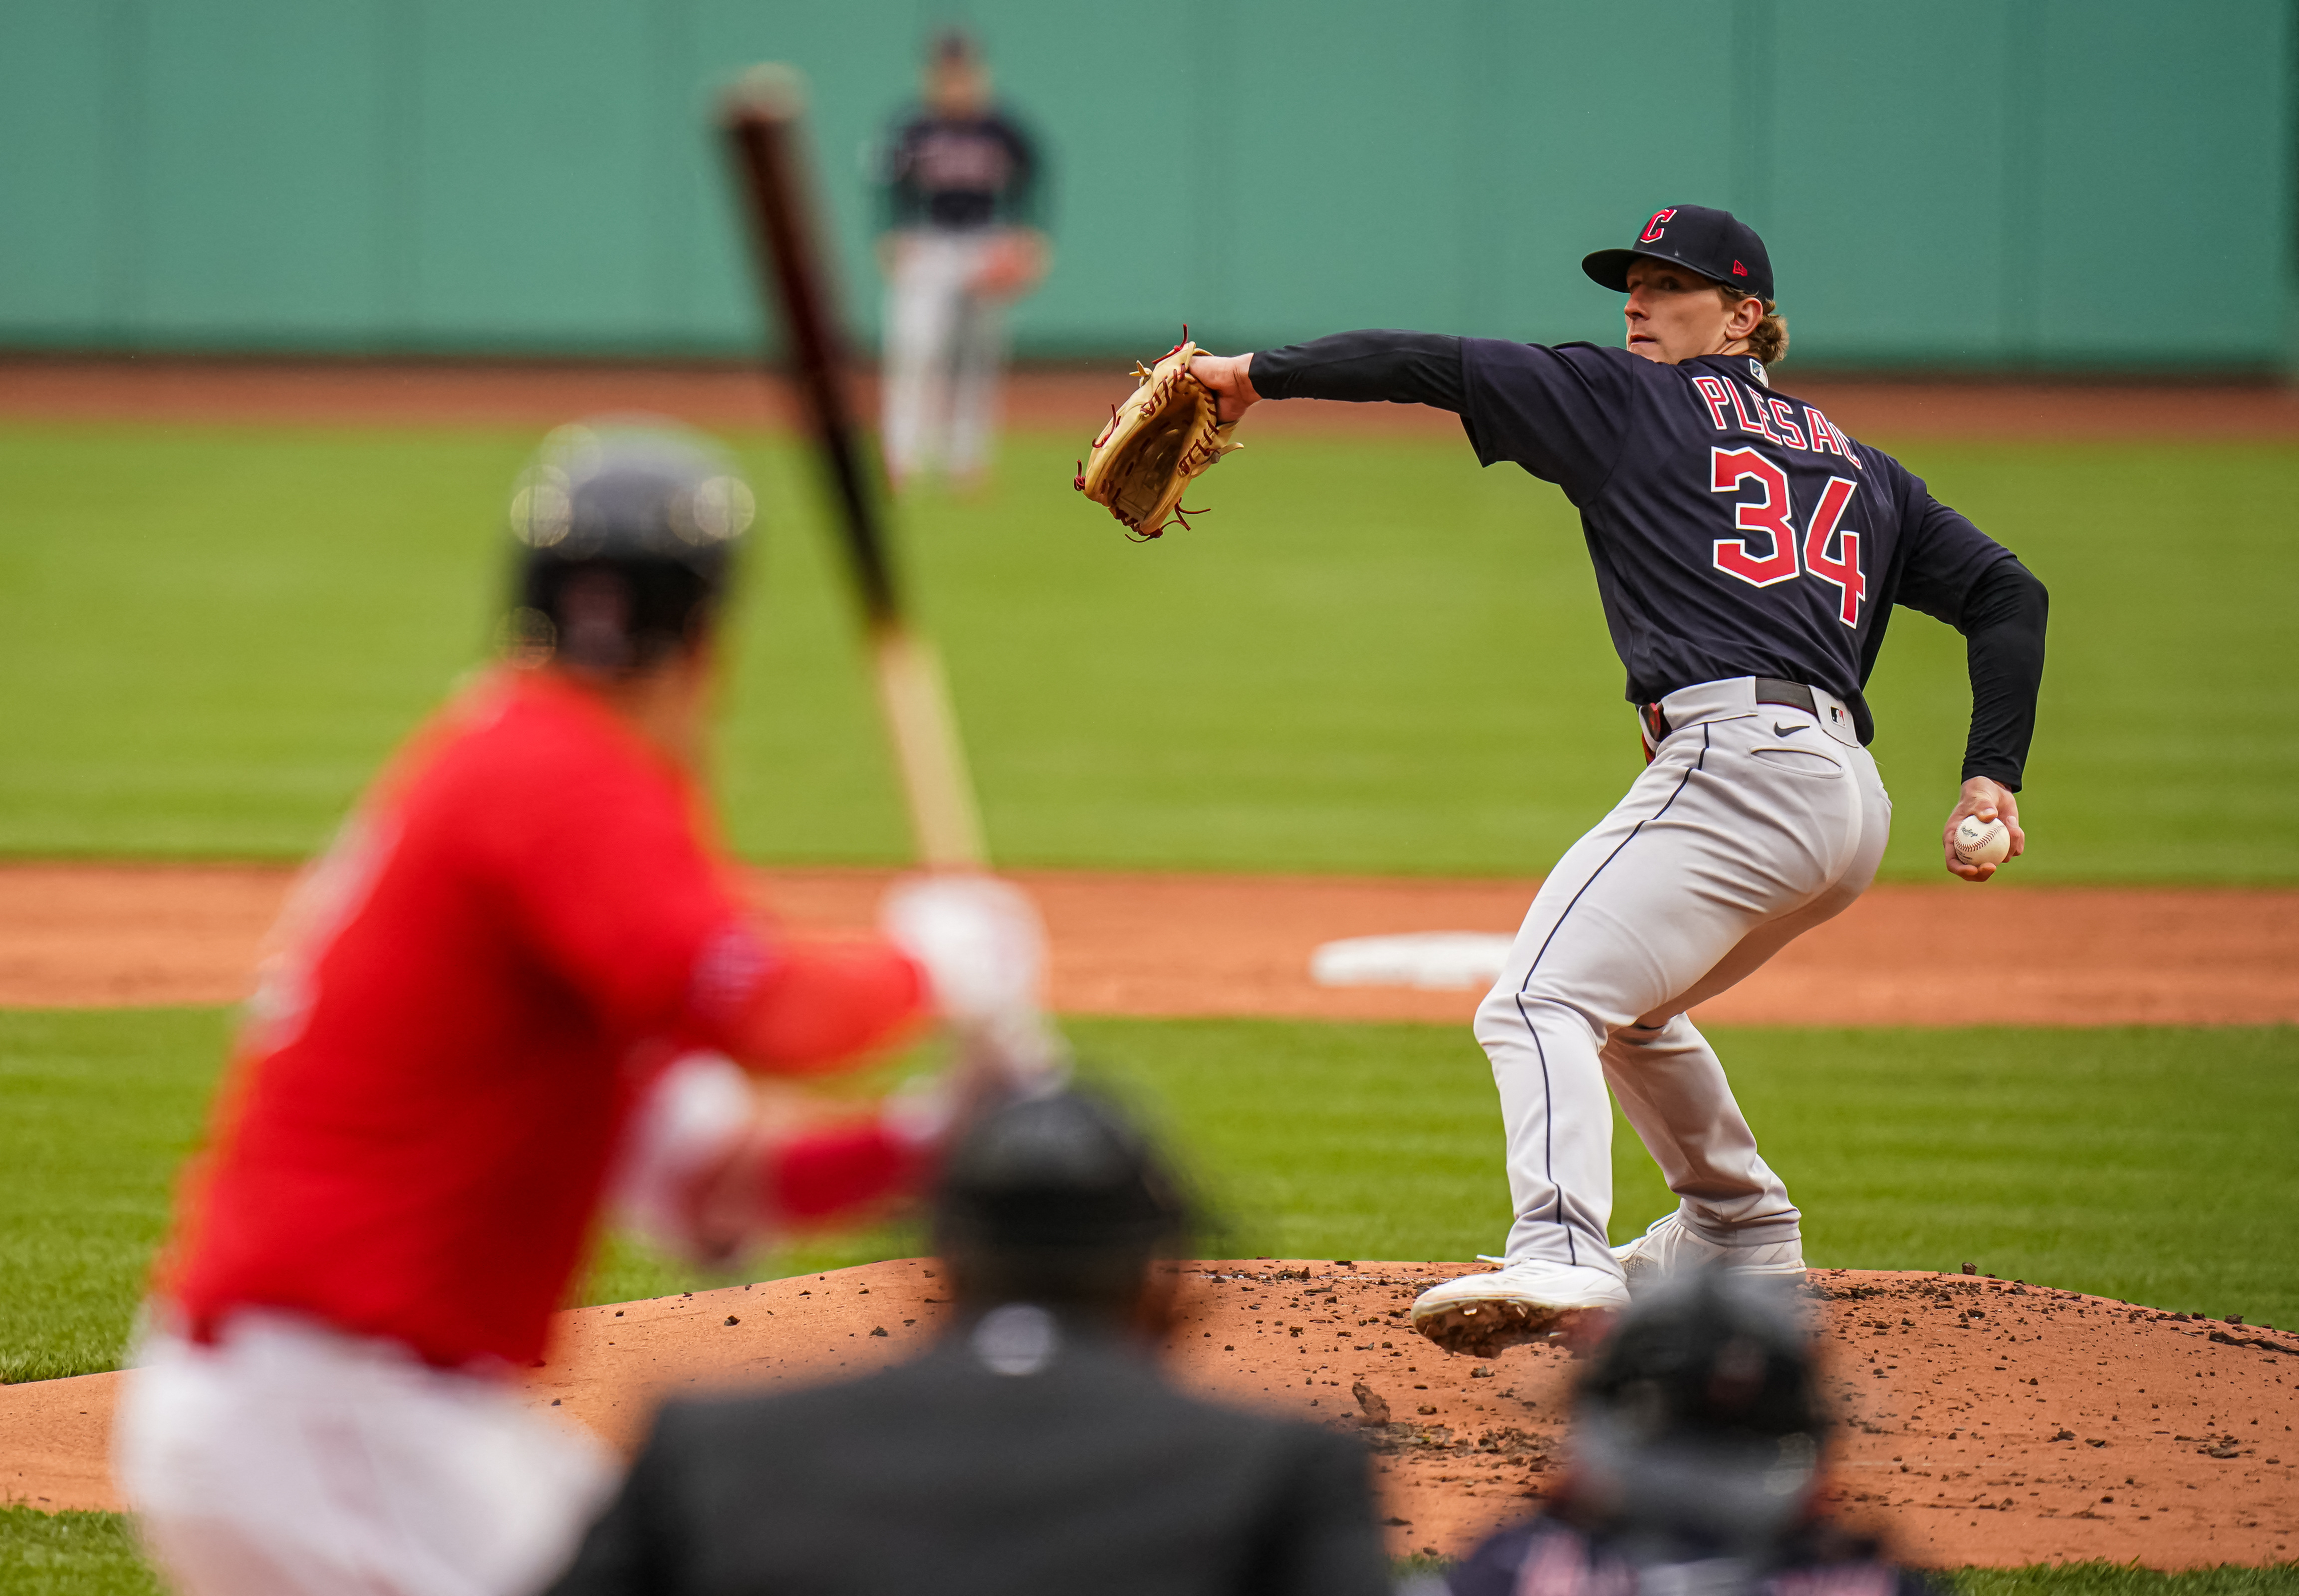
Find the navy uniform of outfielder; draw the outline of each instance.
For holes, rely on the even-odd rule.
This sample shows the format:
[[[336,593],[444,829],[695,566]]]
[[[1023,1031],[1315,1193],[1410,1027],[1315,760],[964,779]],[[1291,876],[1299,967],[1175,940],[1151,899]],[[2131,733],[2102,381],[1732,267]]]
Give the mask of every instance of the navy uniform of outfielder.
[[[1960,792],[1943,838],[1947,869],[1985,881],[1996,866],[1960,862],[1952,836],[1966,815],[2005,822],[2013,857],[2023,848],[2015,807],[2042,670],[2046,594],[2023,566],[1886,454],[1848,437],[1818,409],[1771,389],[1765,367],[1786,349],[1768,256],[1755,232],[1725,211],[1684,204],[1653,214],[1630,247],[1589,254],[1587,275],[1626,296],[1627,347],[1546,346],[1402,332],[1355,332],[1256,355],[1197,358],[1191,371],[1220,395],[1224,421],[1257,400],[1303,397],[1425,403],[1457,412],[1482,464],[1509,461],[1560,487],[1580,511],[1608,624],[1650,760],[1621,803],[1550,871],[1475,1021],[1503,1104],[1514,1223],[1497,1269],[1432,1289],[1413,1311],[1423,1332],[1451,1346],[1479,1346],[1503,1330],[1541,1328],[1572,1310],[1620,1306],[1639,1280],[1696,1261],[1770,1277],[1803,1274],[1799,1211],[1759,1152],[1716,1056],[1686,1012],[1742,980],[1795,937],[1846,909],[1872,881],[1886,844],[1891,806],[1866,747],[1875,729],[1863,693],[1896,603],[1944,620],[1965,635],[1974,705]],[[1608,1084],[1681,1201],[1641,1238],[1611,1248]]]
[[[887,274],[883,442],[888,469],[898,485],[937,467],[959,486],[979,482],[987,473],[995,431],[1008,304],[1034,287],[1048,264],[1047,239],[1040,227],[1042,163],[1033,140],[991,97],[990,80],[977,49],[967,35],[950,30],[935,40],[925,73],[924,103],[890,132],[884,157],[884,190],[886,227],[880,255]]]

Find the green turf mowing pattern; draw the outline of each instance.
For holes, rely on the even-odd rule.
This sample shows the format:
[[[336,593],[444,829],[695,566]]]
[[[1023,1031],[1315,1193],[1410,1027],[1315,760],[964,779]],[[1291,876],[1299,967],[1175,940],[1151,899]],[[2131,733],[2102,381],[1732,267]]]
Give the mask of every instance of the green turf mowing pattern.
[[[1806,1209],[1807,1255],[1819,1265],[1983,1271],[2186,1311],[2286,1326],[2299,1322],[2299,1286],[2287,1267],[2288,1215],[2298,1206],[2299,1030],[1718,1031],[1718,1044],[1768,1154]],[[1497,1107],[1486,1065],[1463,1027],[1103,1019],[1070,1024],[1090,1065],[1165,1123],[1208,1198],[1208,1252],[1282,1256],[1465,1259],[1501,1246],[1507,1218]],[[11,1380],[111,1369],[123,1349],[180,1159],[197,1136],[223,1046],[221,1010],[0,1012],[0,1369]],[[581,1300],[619,1301],[718,1283],[620,1242],[606,1251]],[[918,1253],[925,1244],[910,1226],[794,1249],[760,1266],[779,1275]],[[1617,1127],[1615,1238],[1633,1234],[1670,1203],[1631,1133]]]
[[[2207,1030],[1718,1031],[1743,1101],[1803,1201],[1815,1262],[1949,1269],[1969,1257],[1990,1271],[2194,1311],[2288,1323],[2299,1302],[2279,1244],[2299,1182],[2286,1154],[2299,1121],[2299,1032],[2287,1029]],[[1223,1226],[1208,1243],[1241,1252],[1318,1256],[1464,1257],[1497,1244],[1506,1213],[1493,1096],[1481,1058],[1460,1027],[1096,1020],[1070,1022],[1091,1068],[1169,1129]],[[163,1222],[175,1169],[203,1123],[228,1021],[220,1009],[0,1012],[0,1368],[9,1378],[46,1377],[114,1366]],[[140,1596],[157,1588],[119,1516],[0,1507],[0,1596]],[[2299,1568],[2219,1568],[2177,1575],[2092,1564],[1950,1573],[1958,1596],[2261,1596],[2299,1590]],[[715,1283],[619,1241],[607,1247],[582,1300],[615,1301]],[[888,1228],[782,1254],[766,1267],[793,1273],[920,1251],[917,1228]],[[1620,1236],[1665,1207],[1666,1196],[1623,1126],[1616,1133]]]
[[[0,1505],[0,1596],[159,1596],[161,1587],[141,1556],[127,1518],[120,1514],[79,1511],[47,1514],[28,1507]]]
[[[2255,1567],[2226,1566],[2168,1574],[2127,1565],[2097,1561],[2066,1565],[2035,1565],[2009,1568],[1967,1568],[1945,1571],[1940,1577],[1958,1596],[2280,1596],[2299,1590],[2299,1562]]]
[[[1536,874],[1619,795],[1638,757],[1575,517],[1556,491],[1446,440],[1253,437],[1203,485],[1212,515],[1140,546],[1068,489],[1076,438],[1024,436],[1008,443],[999,492],[973,504],[925,497],[905,518],[919,603],[944,646],[996,852],[1008,864]],[[320,843],[386,752],[487,648],[502,492],[534,438],[527,433],[15,425],[0,426],[0,492],[12,527],[0,547],[0,664],[13,686],[0,726],[0,854],[296,857]],[[2025,813],[2036,839],[2023,881],[2299,881],[2297,630],[2284,613],[2299,573],[2287,507],[2299,496],[2299,450],[2283,444],[1912,444],[1902,455],[1939,493],[2021,553],[2053,589],[2052,653]],[[746,440],[768,528],[739,620],[720,779],[729,836],[748,856],[798,861],[899,859],[904,835],[805,460],[785,443]],[[1882,732],[1875,748],[1903,815],[1885,873],[1935,879],[1935,827],[1954,793],[1967,700],[1960,639],[1928,617],[1899,612],[1872,691]]]
[[[1710,1032],[1766,1153],[1804,1208],[1806,1256],[1815,1266],[1981,1271],[2174,1309],[2290,1326],[2299,1322],[2299,1286],[2288,1267],[2287,1216],[2299,1201],[2299,1168],[2287,1151],[2299,1131],[2299,1029],[1816,1030],[1718,1028]],[[1238,1021],[1095,1021],[1070,1022],[1081,1048],[1149,1094],[1195,1162],[1245,1253],[1281,1256],[1463,1259],[1501,1249],[1508,1220],[1499,1121],[1489,1067],[1464,1027]],[[1674,1204],[1640,1144],[1615,1115],[1614,1239],[1625,1240]]]
[[[209,1008],[0,1012],[0,1383],[52,1377],[114,1367],[144,1293],[150,1261],[168,1219],[176,1170],[199,1137],[226,1042],[227,1013]]]

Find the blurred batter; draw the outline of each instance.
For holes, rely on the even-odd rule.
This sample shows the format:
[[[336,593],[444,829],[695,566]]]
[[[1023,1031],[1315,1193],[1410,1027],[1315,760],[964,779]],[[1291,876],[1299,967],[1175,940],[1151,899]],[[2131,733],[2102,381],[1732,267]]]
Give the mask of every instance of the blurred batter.
[[[113,1461],[152,1557],[182,1596],[521,1596],[554,1574],[617,1468],[583,1433],[528,1413],[516,1377],[544,1358],[551,1313],[567,1301],[604,1206],[617,1200],[659,1240],[704,1260],[728,1260],[754,1236],[867,1211],[925,1177],[950,1111],[914,1100],[828,1126],[786,1122],[756,1109],[748,1075],[805,1076],[857,1063],[938,1014],[963,1034],[968,1015],[1009,1033],[1037,962],[1033,926],[997,883],[943,877],[903,889],[888,937],[803,939],[746,909],[712,840],[699,780],[722,595],[751,499],[707,442],[678,432],[580,427],[558,434],[519,487],[511,659],[472,682],[400,752],[289,904],[161,1267],[146,1332],[119,1409]]]

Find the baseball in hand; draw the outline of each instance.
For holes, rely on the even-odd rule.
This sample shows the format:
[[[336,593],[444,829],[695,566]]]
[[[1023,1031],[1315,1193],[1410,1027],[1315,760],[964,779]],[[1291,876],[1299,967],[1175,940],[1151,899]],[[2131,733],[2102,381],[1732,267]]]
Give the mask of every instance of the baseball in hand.
[[[1975,815],[1967,815],[1958,824],[1954,838],[1954,852],[1958,862],[1970,865],[2000,864],[2008,857],[2011,843],[2009,829],[2002,819],[1983,821]]]

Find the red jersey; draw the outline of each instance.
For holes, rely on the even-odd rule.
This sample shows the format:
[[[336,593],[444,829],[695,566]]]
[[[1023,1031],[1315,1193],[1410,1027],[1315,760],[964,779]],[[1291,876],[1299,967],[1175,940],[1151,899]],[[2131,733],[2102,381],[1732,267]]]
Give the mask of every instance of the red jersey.
[[[713,1046],[756,1067],[793,1071],[853,1054],[907,1027],[920,1013],[926,987],[918,967],[884,942],[809,946],[758,926],[702,839],[700,797],[685,776],[593,695],[543,672],[500,674],[449,707],[403,751],[290,901],[262,980],[162,1284],[197,1335],[237,1306],[299,1311],[351,1333],[394,1338],[440,1366],[534,1360],[582,1256],[626,1120],[653,1071],[682,1046]]]

